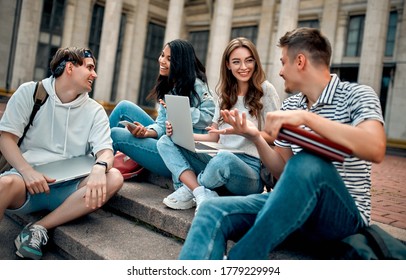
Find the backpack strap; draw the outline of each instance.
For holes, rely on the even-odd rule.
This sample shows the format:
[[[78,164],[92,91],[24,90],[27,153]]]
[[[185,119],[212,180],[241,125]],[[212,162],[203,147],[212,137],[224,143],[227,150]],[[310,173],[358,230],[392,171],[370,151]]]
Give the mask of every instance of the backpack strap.
[[[41,81],[40,81],[36,83],[36,84],[33,97],[35,103],[34,104],[30,117],[29,122],[26,126],[23,133],[22,137],[20,138],[18,142],[18,146],[20,146],[29,128],[32,124],[36,114],[40,108],[46,101],[48,97],[48,94],[45,89]]]
[[[34,107],[35,106],[38,104],[39,104],[39,107],[43,105],[46,101],[48,97],[48,94],[44,87],[41,80],[36,85],[34,97],[33,96],[35,103]]]

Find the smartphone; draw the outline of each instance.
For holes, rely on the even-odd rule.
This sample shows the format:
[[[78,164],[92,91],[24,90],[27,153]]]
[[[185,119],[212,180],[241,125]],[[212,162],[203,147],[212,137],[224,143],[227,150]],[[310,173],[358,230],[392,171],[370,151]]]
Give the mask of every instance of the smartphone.
[[[122,120],[124,121],[120,121],[119,123],[124,126],[126,127],[129,126],[134,129],[137,125],[128,121]]]

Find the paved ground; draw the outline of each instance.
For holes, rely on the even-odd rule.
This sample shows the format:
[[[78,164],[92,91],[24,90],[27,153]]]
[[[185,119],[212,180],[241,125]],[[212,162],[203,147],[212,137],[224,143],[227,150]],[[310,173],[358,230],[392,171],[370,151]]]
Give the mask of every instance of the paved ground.
[[[372,196],[372,220],[406,230],[406,151],[402,150],[399,151],[389,150],[385,159],[381,164],[373,164],[372,171],[372,188],[371,192]],[[5,107],[5,100],[7,99],[0,98],[0,119]]]
[[[372,169],[372,187],[371,191],[372,197],[372,220],[393,226],[399,228],[406,229],[406,157],[402,156],[396,156],[387,154],[383,162],[379,164],[373,164]]]

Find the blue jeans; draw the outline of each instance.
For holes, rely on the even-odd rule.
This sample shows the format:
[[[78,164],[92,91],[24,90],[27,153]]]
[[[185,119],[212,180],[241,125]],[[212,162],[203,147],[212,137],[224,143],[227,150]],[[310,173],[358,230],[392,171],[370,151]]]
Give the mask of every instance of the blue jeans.
[[[109,118],[114,152],[118,151],[122,152],[151,172],[167,177],[171,177],[171,173],[163,161],[157,150],[157,139],[151,138],[138,138],[133,136],[128,130],[128,129],[119,124],[119,121],[126,120],[131,122],[136,121],[145,126],[147,126],[154,123],[154,120],[142,109],[134,103],[127,101],[121,101],[111,113]]]
[[[193,170],[197,175],[197,180],[200,185],[210,189],[214,189],[224,185],[230,193],[236,195],[246,195],[255,193],[259,193],[263,191],[263,185],[260,178],[260,159],[243,154],[236,154],[226,151],[221,151],[214,156],[202,153],[195,153],[178,146],[167,136],[165,135],[159,139],[157,146],[162,158],[172,173],[175,188],[179,187],[180,183],[179,178],[182,173],[187,170]]]
[[[6,213],[13,214],[23,215],[35,212],[42,210],[54,211],[58,207],[71,195],[77,190],[79,185],[83,178],[81,178],[59,183],[50,186],[50,192],[46,193],[30,194],[27,190],[26,195],[26,200],[22,206],[18,208],[14,209],[6,209]],[[0,177],[8,175],[17,175],[23,177],[14,167],[12,169],[1,174]]]
[[[283,173],[272,192],[263,194],[255,194],[244,197],[222,197],[210,199],[209,203],[203,202],[200,207],[195,217],[179,257],[181,259],[222,259],[226,251],[226,240],[232,240],[237,241],[228,254],[228,259],[267,259],[272,250],[294,232],[299,232],[306,237],[315,240],[338,240],[355,233],[364,223],[354,201],[333,164],[317,156],[305,152],[301,152],[290,159],[286,165]]]

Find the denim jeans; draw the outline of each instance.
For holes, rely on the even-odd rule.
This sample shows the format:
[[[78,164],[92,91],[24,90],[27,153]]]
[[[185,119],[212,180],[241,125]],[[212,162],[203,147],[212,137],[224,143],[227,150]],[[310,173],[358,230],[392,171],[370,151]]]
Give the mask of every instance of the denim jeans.
[[[109,118],[114,152],[118,151],[122,152],[151,172],[167,177],[171,177],[171,173],[163,161],[157,150],[157,139],[153,138],[138,138],[133,136],[128,130],[128,129],[119,124],[119,121],[126,120],[131,122],[136,121],[145,126],[153,124],[154,120],[142,109],[134,103],[127,101],[121,101],[111,113]]]
[[[338,240],[355,233],[364,223],[353,199],[349,193],[333,164],[317,156],[302,151],[290,159],[286,165],[283,173],[272,192],[263,194],[255,194],[244,197],[224,197],[214,198],[201,204],[198,212],[195,217],[179,257],[181,259],[222,259],[226,251],[226,240],[232,240],[237,241],[228,254],[227,259],[267,259],[272,250],[294,232],[298,232],[313,240]]]
[[[180,175],[186,170],[193,170],[197,176],[197,180],[200,185],[210,189],[214,189],[224,185],[230,193],[236,195],[246,195],[255,193],[259,193],[263,191],[263,185],[260,178],[260,159],[243,154],[236,154],[226,151],[220,151],[214,156],[202,153],[195,153],[174,144],[170,137],[165,135],[160,138],[157,145],[162,158],[172,173],[175,188],[181,184],[179,180]]]

